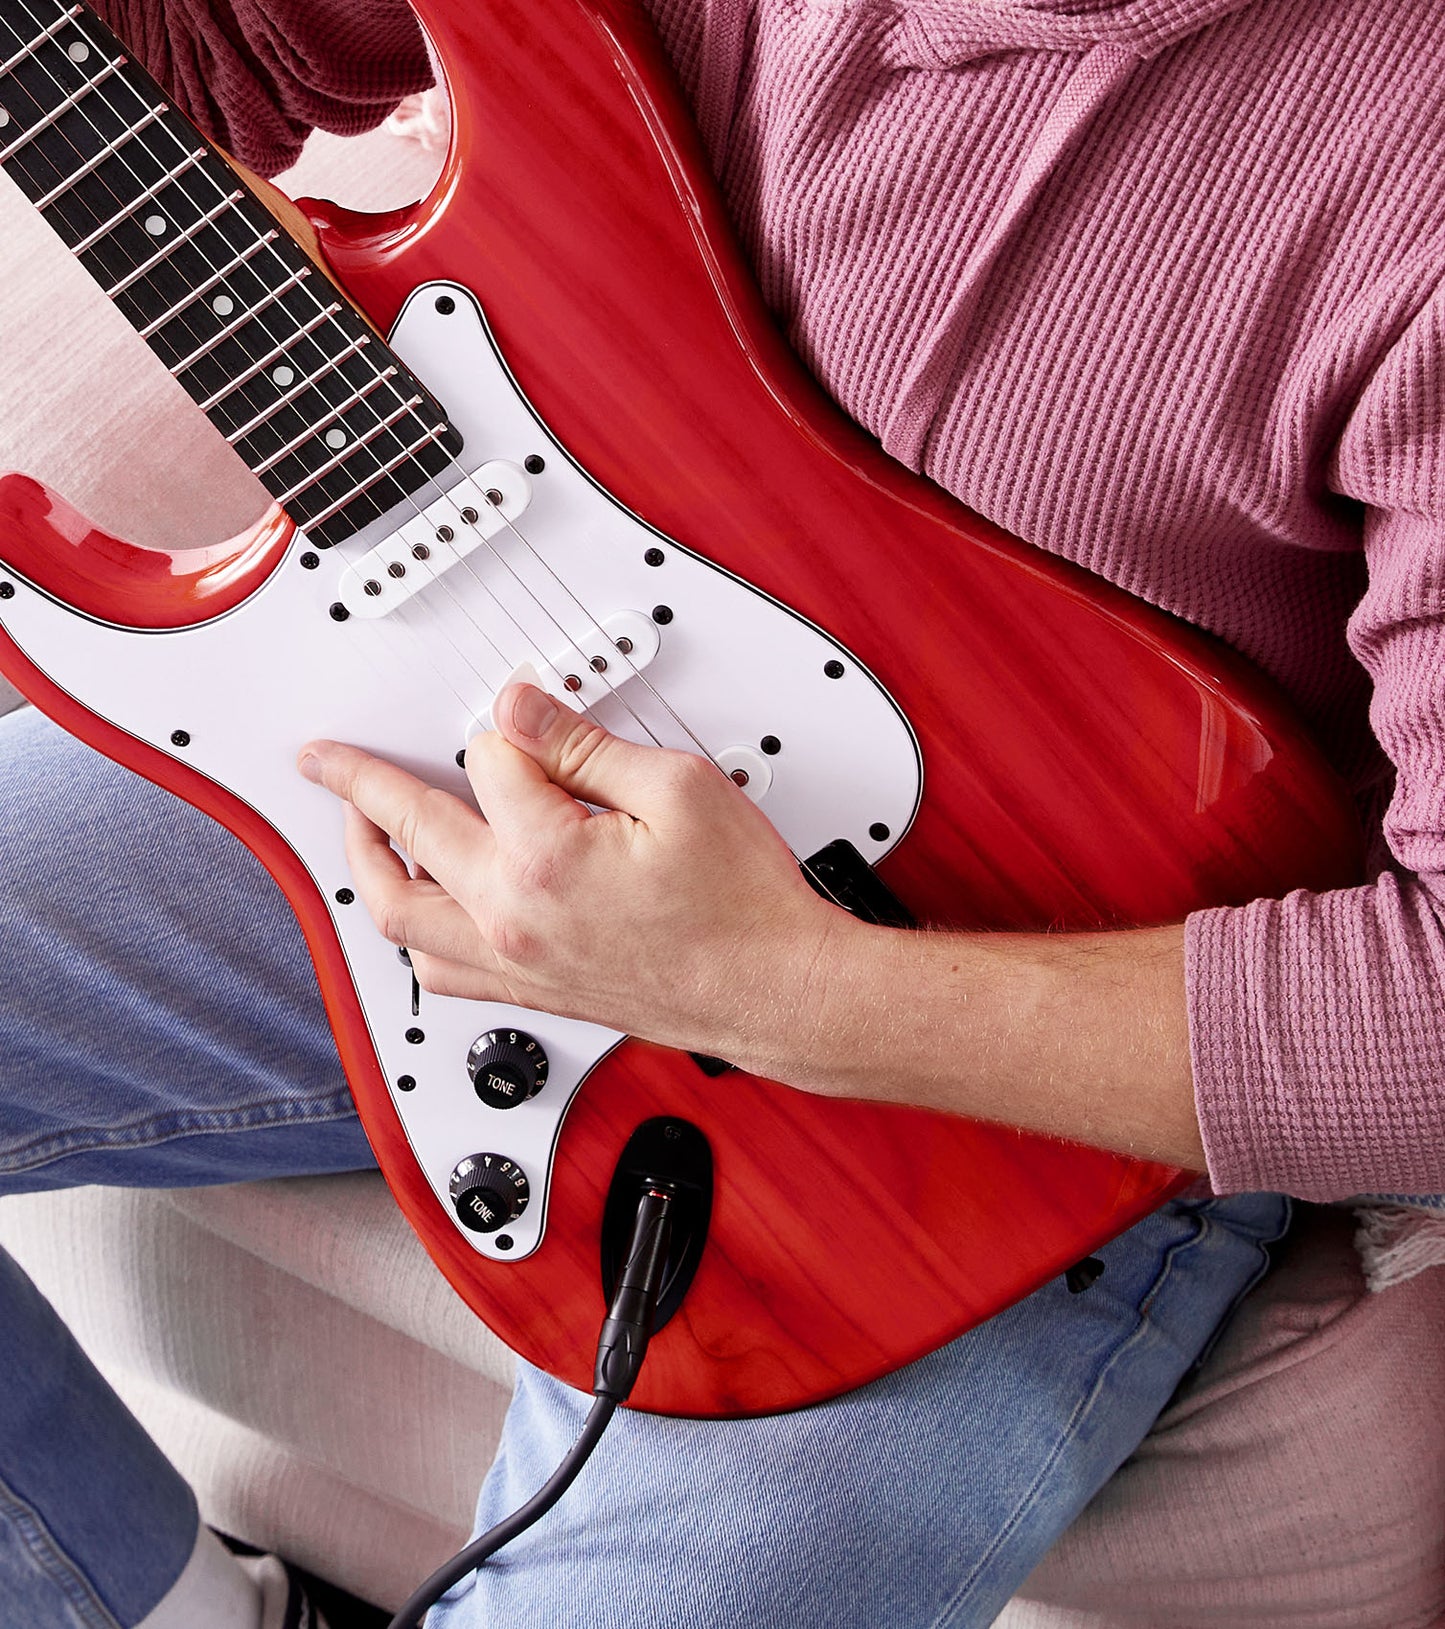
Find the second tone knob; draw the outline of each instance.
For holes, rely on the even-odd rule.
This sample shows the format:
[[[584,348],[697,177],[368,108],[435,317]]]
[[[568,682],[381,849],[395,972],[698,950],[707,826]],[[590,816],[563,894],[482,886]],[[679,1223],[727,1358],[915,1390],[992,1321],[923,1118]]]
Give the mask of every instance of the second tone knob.
[[[468,1054],[467,1067],[478,1097],[489,1106],[500,1109],[513,1108],[535,1096],[546,1084],[548,1069],[547,1054],[538,1041],[528,1033],[507,1029],[488,1031],[474,1042]]]
[[[516,1219],[526,1207],[529,1197],[529,1184],[524,1172],[514,1161],[498,1153],[479,1153],[462,1160],[451,1174],[449,1190],[454,1208],[463,1225],[475,1232],[492,1233]]]

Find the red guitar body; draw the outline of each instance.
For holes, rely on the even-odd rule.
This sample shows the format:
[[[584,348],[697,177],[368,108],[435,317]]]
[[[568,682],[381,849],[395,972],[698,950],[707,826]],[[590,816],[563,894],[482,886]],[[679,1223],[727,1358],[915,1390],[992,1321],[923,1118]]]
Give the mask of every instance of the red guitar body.
[[[420,0],[418,8],[447,69],[457,132],[442,180],[427,201],[381,218],[311,205],[326,260],[351,299],[385,332],[414,286],[447,277],[474,290],[516,378],[539,415],[587,473],[654,527],[761,588],[851,647],[897,701],[919,738],[926,779],[921,814],[880,874],[921,920],[966,927],[1076,928],[1175,921],[1195,907],[1349,881],[1358,863],[1354,822],[1338,786],[1272,696],[1230,654],[1157,612],[1000,532],[891,460],[824,398],[776,332],[751,283],[678,90],[639,10],[619,0]],[[325,897],[263,815],[197,772],[125,734],[56,686],[7,636],[0,667],[64,726],[230,825],[273,870],[305,927],[361,1115],[391,1190],[457,1290],[519,1354],[587,1390],[603,1303],[597,1244],[605,1189],[631,1130],[654,1114],[682,1115],[706,1130],[716,1159],[712,1230],[688,1298],[655,1343],[632,1404],[696,1416],[763,1413],[839,1393],[917,1358],[1030,1291],[1179,1190],[1181,1172],[927,1113],[824,1100],[735,1074],[714,1082],[677,1054],[629,1041],[598,1065],[563,1122],[544,1241],[525,1262],[480,1261],[418,1173],[369,1037]],[[201,624],[279,569],[291,528],[278,520],[201,562],[142,553],[83,528],[33,482],[0,484],[0,562],[56,598],[140,628]]]

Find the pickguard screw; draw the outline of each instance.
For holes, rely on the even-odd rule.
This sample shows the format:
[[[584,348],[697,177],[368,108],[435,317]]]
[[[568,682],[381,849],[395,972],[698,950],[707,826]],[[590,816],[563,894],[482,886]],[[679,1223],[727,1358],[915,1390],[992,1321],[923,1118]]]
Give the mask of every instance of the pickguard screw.
[[[438,541],[445,543],[452,541],[455,535],[454,531],[449,525],[443,525],[438,527],[435,535]]]
[[[500,507],[504,500],[504,496],[500,489],[494,487],[486,490],[484,495],[488,503],[494,507]]]
[[[607,661],[603,656],[598,655],[591,658],[589,664],[592,670],[600,674],[606,672],[608,667]]]
[[[402,1092],[409,1092],[415,1089],[416,1085],[415,1077],[407,1074],[397,1077],[396,1084],[397,1089]]]
[[[582,680],[578,675],[570,674],[565,676],[563,683],[566,690],[570,692],[574,693],[580,690],[582,686]]]
[[[501,1251],[510,1251],[514,1245],[514,1240],[510,1235],[504,1234],[498,1234],[495,1238],[494,1242],[497,1249]]]
[[[401,578],[405,576],[406,572],[406,568],[404,564],[398,561],[394,561],[388,565],[388,572],[391,577],[396,578]]]
[[[441,295],[435,299],[435,309],[440,315],[451,315],[456,309],[455,301],[451,296]]]
[[[468,506],[461,510],[460,517],[465,524],[474,525],[479,518],[479,513],[474,507]]]
[[[335,898],[338,903],[344,906],[354,903],[355,897],[354,891],[348,887],[342,887],[336,891]]]
[[[887,841],[891,834],[889,826],[881,822],[876,822],[869,826],[869,834],[872,839],[879,842]]]
[[[416,1027],[406,1029],[405,1038],[408,1043],[416,1045],[424,1042],[425,1036],[424,1031]]]
[[[616,649],[624,656],[630,655],[634,647],[633,641],[628,636],[624,635],[614,641]]]
[[[546,469],[545,460],[539,455],[533,454],[526,457],[524,461],[524,469],[530,474],[536,475],[541,473]]]
[[[740,767],[735,769],[730,773],[730,777],[735,784],[740,787],[745,787],[749,784],[750,777],[747,771]]]
[[[9,600],[13,598],[15,593],[14,585],[8,582],[0,583],[0,599]]]
[[[762,752],[767,755],[777,755],[781,749],[781,742],[775,735],[767,735],[762,738],[759,744]]]
[[[653,608],[651,615],[654,622],[660,625],[669,625],[674,618],[673,609],[665,605],[658,605]]]
[[[644,561],[649,567],[660,567],[665,561],[664,551],[656,547],[645,550]]]
[[[308,570],[315,570],[319,565],[319,556],[314,552],[308,550],[299,555],[299,563],[302,568]]]
[[[370,597],[378,597],[382,592],[382,585],[375,579],[365,581],[364,588],[364,592]]]
[[[171,733],[170,740],[173,745],[179,748],[187,747],[191,741],[190,733],[182,729],[177,729]]]
[[[334,602],[329,609],[329,615],[334,621],[343,622],[349,618],[350,613],[347,607],[340,602]]]
[[[825,676],[831,679],[837,679],[842,677],[845,671],[844,664],[840,661],[834,659],[826,662],[823,669]]]
[[[455,755],[455,761],[458,767],[465,768],[466,762],[466,748],[458,750]]]
[[[418,543],[412,546],[412,554],[415,559],[419,561],[427,561],[430,557],[431,551],[429,546],[423,543]]]

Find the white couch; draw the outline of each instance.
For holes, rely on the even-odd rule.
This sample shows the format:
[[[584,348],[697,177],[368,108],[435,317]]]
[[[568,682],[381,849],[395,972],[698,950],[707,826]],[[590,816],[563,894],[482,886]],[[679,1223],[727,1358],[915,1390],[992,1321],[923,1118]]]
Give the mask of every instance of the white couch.
[[[364,1597],[394,1610],[417,1583],[466,1540],[480,1478],[491,1460],[510,1389],[511,1356],[449,1289],[399,1214],[379,1175],[361,1174],[165,1192],[91,1188],[0,1200],[0,1242],[31,1273],[105,1374],[194,1487],[210,1524],[288,1557]]]

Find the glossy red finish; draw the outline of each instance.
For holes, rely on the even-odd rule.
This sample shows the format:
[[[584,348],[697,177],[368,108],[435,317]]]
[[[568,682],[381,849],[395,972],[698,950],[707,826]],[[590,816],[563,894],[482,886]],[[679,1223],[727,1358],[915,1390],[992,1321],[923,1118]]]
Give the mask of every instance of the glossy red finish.
[[[888,458],[823,397],[774,330],[747,275],[679,95],[639,12],[620,0],[428,0],[419,8],[449,71],[458,135],[441,184],[418,208],[372,219],[312,204],[327,259],[361,308],[385,327],[415,284],[445,276],[475,289],[518,381],[557,436],[600,483],[658,528],[774,594],[848,644],[894,693],[920,737],[928,782],[921,816],[883,873],[922,919],[963,926],[1076,927],[1176,920],[1195,906],[1350,881],[1358,864],[1358,837],[1344,795],[1271,694],[1230,654],[1165,616],[1006,536]],[[1178,1189],[1180,1172],[926,1113],[819,1099],[736,1075],[709,1081],[687,1059],[635,1042],[617,1049],[585,1084],[564,1125],[546,1240],[529,1261],[492,1267],[466,1247],[415,1168],[369,1047],[324,906],[269,826],[162,757],[134,749],[0,648],[0,665],[66,724],[238,829],[284,884],[306,929],[367,1130],[398,1200],[459,1292],[519,1353],[586,1389],[602,1306],[597,1243],[603,1196],[622,1145],[639,1120],[666,1111],[704,1126],[718,1162],[713,1232],[687,1302],[655,1342],[633,1402],[648,1409],[703,1415],[767,1412],[843,1391],[925,1353],[1038,1285]]]
[[[0,475],[0,539],[8,566],[58,599],[91,616],[132,628],[171,629],[193,626],[228,611],[254,593],[284,557],[295,529],[289,517],[275,507],[255,526],[224,543],[208,548],[179,551],[142,548],[103,532],[52,491],[28,476]]]

